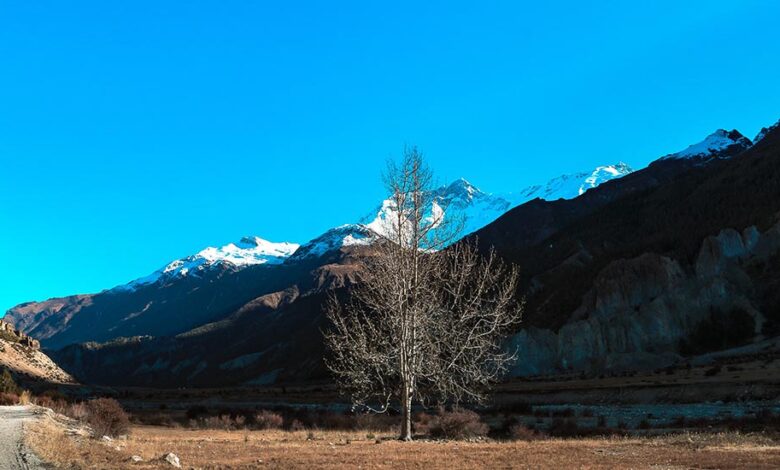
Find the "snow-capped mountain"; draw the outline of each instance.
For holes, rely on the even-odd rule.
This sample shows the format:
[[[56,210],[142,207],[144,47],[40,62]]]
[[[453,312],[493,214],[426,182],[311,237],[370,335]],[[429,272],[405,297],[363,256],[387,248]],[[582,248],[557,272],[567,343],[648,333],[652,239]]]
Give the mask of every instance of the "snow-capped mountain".
[[[514,207],[536,198],[551,200],[575,198],[586,191],[612,179],[619,178],[633,171],[626,163],[620,162],[614,165],[600,166],[593,170],[560,176],[543,185],[533,185],[516,193],[492,194],[484,192],[462,178],[448,185],[436,189],[431,197],[432,206],[428,211],[430,215],[438,211],[446,211],[444,218],[449,214],[463,220],[462,235],[467,235],[490,223]],[[377,209],[362,219],[361,223],[374,232],[384,235],[392,234],[392,221],[395,214],[395,208],[390,200],[385,200]]]
[[[285,242],[279,243],[271,242],[258,237],[245,237],[236,243],[230,243],[221,247],[208,247],[195,254],[173,261],[150,275],[120,286],[114,289],[132,290],[139,287],[157,282],[162,279],[167,280],[190,275],[197,275],[207,269],[224,263],[237,267],[264,264],[280,264],[299,248],[298,244]]]
[[[323,234],[300,247],[293,255],[290,259],[304,259],[308,258],[319,257],[327,253],[335,251],[343,247],[356,246],[364,246],[369,245],[376,240],[376,233],[364,225],[360,224],[346,224],[327,231]]]
[[[448,214],[459,217],[465,226],[462,231],[464,235],[473,231],[490,222],[511,208],[512,204],[508,199],[483,192],[462,178],[448,185],[435,189],[430,197],[431,205],[427,211],[426,217],[432,221],[440,219],[443,213],[445,220]],[[361,222],[370,230],[384,236],[391,236],[395,231],[393,222],[397,216],[396,209],[392,201],[388,199],[382,202],[381,206],[363,218]]]
[[[692,145],[681,151],[667,155],[661,158],[662,160],[667,159],[694,158],[709,157],[718,154],[724,154],[729,155],[732,150],[737,151],[745,150],[751,146],[752,142],[737,130],[727,131],[723,129],[719,129],[708,136],[702,141]]]
[[[595,187],[607,181],[627,175],[634,170],[625,163],[619,161],[616,165],[600,166],[589,172],[583,172],[560,176],[551,180],[545,185],[539,185],[531,186],[517,193],[511,193],[506,196],[515,206],[536,198],[547,200],[568,199],[574,198]]]

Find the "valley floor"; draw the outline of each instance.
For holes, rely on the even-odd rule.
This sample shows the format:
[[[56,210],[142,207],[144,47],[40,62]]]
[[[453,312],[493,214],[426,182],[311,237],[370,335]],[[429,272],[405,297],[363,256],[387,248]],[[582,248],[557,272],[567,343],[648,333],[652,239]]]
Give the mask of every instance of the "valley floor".
[[[686,433],[661,437],[621,438],[546,439],[530,441],[439,442],[433,441],[397,442],[387,433],[375,435],[365,432],[311,431],[231,431],[197,430],[151,426],[134,426],[128,438],[109,441],[89,439],[51,420],[27,426],[27,442],[42,458],[60,468],[124,468],[133,469],[174,468],[161,458],[171,452],[180,457],[182,468],[236,468],[240,469],[259,468],[445,468],[449,470],[463,468],[765,468],[780,468],[780,443],[762,434],[708,434]],[[143,462],[132,463],[132,456],[143,457]]]

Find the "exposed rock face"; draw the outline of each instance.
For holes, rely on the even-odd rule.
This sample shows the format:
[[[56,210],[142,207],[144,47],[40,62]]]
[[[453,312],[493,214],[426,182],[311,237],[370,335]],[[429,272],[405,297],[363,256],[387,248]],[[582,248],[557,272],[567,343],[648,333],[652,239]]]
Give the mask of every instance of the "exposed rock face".
[[[19,329],[16,328],[11,324],[0,319],[0,338],[15,342],[34,350],[40,350],[40,342],[37,340],[29,336]]]
[[[733,229],[722,230],[718,235],[705,238],[693,269],[684,269],[678,261],[656,254],[645,254],[635,258],[614,261],[599,273],[581,305],[572,315],[572,320],[555,332],[549,329],[527,328],[512,338],[511,345],[519,350],[521,356],[511,371],[515,375],[533,375],[569,371],[586,371],[590,372],[648,367],[661,367],[679,359],[679,342],[687,337],[710,315],[725,314],[737,309],[753,317],[755,334],[759,336],[765,319],[752,298],[753,283],[745,268],[752,264],[765,262],[780,251],[780,223],[762,234],[753,225],[741,233]]]

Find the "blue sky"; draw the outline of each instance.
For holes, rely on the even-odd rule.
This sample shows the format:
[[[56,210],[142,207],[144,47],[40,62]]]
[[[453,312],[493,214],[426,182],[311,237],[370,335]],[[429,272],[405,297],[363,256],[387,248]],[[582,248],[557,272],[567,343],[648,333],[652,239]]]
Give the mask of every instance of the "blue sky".
[[[306,241],[332,226],[357,220],[383,197],[378,174],[387,158],[398,154],[406,142],[420,146],[443,182],[462,176],[489,192],[512,191],[565,173],[623,160],[636,167],[701,139],[718,127],[737,128],[749,136],[780,118],[778,1],[746,1],[587,2],[287,2],[227,1],[40,2],[4,0],[0,3],[0,290],[0,312],[20,302],[108,288],[152,272],[170,260],[251,234],[275,241]]]

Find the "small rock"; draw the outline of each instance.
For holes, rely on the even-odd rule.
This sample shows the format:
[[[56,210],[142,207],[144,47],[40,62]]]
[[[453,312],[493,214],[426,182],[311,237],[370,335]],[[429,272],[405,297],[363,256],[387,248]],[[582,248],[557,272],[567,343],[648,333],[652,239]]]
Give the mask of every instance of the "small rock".
[[[138,463],[143,461],[143,459],[142,457],[137,455],[133,455],[130,460],[135,463]]]
[[[164,456],[164,460],[166,461],[173,466],[177,468],[181,468],[179,457],[172,453],[168,453],[168,454]]]
[[[104,435],[103,437],[102,435],[102,440],[108,442],[112,442],[113,440],[112,438],[106,435]]]

